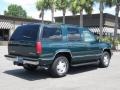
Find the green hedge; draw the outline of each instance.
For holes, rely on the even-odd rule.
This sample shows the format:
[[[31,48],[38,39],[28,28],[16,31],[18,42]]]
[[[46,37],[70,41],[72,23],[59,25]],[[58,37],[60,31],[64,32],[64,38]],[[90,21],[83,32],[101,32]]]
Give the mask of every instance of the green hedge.
[[[105,42],[113,44],[111,45],[116,45],[116,47],[119,43],[120,45],[120,39],[116,39],[114,42],[113,38],[106,36],[105,37],[99,38],[99,40]]]

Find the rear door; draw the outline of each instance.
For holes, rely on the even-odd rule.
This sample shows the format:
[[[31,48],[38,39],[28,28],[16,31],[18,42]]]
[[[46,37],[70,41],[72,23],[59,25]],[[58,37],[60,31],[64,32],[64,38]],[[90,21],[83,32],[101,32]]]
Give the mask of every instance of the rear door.
[[[63,35],[61,26],[57,25],[46,25],[43,27],[42,36],[42,44],[43,48],[42,46],[43,51],[41,57],[42,58],[50,59],[54,57],[54,56],[57,52],[57,51],[65,48],[64,42],[63,39]]]
[[[81,30],[79,28],[75,27],[67,27],[67,30],[68,34],[67,32],[68,44],[68,48],[70,49],[72,56],[73,60],[72,61],[73,64],[76,64],[84,62],[85,60],[84,61],[85,57],[84,57],[86,54],[87,50],[85,44],[82,40],[81,35]]]
[[[13,55],[31,57],[37,57],[35,47],[39,31],[40,25],[23,25],[25,26],[21,26],[17,28],[10,39],[8,49],[9,54]]]

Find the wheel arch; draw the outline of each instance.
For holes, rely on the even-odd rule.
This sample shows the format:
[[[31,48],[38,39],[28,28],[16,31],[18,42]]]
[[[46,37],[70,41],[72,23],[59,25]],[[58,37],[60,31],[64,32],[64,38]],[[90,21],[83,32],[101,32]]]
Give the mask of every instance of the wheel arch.
[[[72,56],[71,51],[67,50],[61,50],[57,51],[54,57],[54,61],[55,59],[56,58],[60,56],[65,56],[68,60],[70,64],[72,60]]]
[[[112,55],[111,49],[107,48],[106,48],[102,50],[104,51],[102,52],[108,52],[110,55],[110,59]]]

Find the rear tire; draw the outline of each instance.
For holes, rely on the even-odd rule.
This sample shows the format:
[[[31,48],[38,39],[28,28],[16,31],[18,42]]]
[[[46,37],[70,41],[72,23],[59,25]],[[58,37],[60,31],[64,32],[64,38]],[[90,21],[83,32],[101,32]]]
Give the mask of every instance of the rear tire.
[[[23,68],[28,71],[36,71],[37,70],[37,66],[33,65],[32,65],[27,64],[23,65]]]
[[[109,53],[107,52],[103,52],[103,54],[100,60],[99,67],[104,68],[108,67],[110,63],[110,58],[111,58]]]
[[[50,69],[50,72],[52,76],[57,77],[62,77],[66,75],[68,71],[69,67],[69,63],[67,58],[64,56],[60,56],[56,58],[55,59],[55,60],[52,65]]]

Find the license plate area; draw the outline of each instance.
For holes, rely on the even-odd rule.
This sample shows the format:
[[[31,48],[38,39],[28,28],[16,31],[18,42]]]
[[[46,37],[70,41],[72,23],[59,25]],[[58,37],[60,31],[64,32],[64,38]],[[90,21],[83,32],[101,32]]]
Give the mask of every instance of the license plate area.
[[[20,63],[23,63],[23,58],[21,57],[16,57],[16,61]]]

